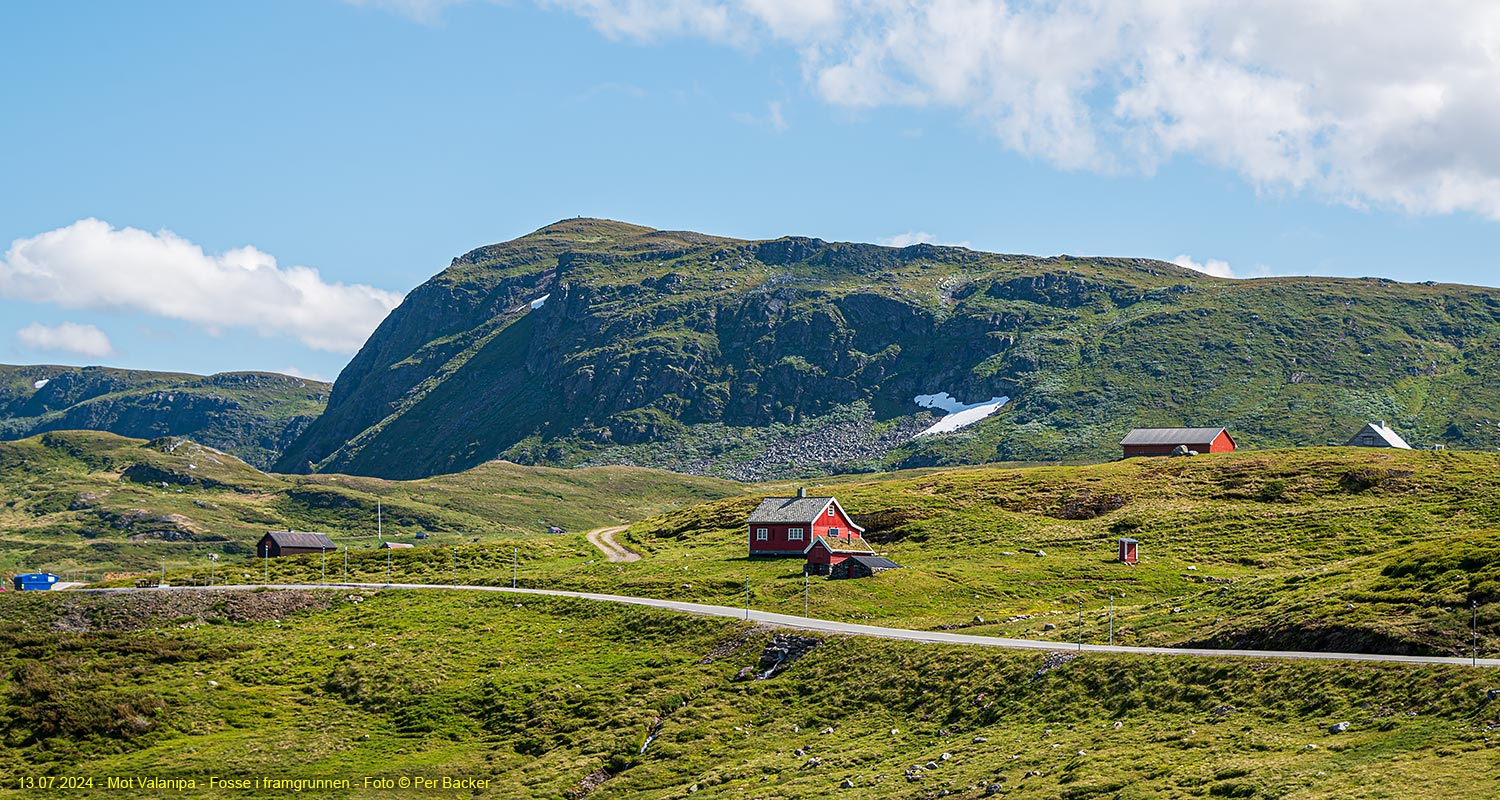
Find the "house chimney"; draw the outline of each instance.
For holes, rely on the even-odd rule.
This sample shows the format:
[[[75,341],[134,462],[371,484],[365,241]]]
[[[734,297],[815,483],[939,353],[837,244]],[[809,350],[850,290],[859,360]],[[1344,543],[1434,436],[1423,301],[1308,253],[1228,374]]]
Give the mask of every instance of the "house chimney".
[[[807,498],[807,492],[806,487],[799,487],[797,494],[797,498]]]

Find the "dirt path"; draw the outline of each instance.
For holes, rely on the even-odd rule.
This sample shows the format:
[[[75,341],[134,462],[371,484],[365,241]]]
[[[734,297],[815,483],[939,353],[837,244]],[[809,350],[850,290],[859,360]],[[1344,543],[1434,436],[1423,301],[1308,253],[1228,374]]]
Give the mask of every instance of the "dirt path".
[[[597,529],[587,532],[586,537],[589,542],[601,551],[608,562],[633,562],[641,559],[640,555],[615,541],[614,536],[629,527],[622,525]]]

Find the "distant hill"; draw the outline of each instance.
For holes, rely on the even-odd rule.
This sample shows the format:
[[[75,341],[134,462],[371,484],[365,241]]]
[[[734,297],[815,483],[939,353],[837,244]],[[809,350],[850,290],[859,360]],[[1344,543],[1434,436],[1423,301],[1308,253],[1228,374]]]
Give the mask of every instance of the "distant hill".
[[[325,411],[275,463],[280,472],[332,471],[401,478],[458,471],[499,456],[520,463],[560,465],[627,463],[745,479],[794,477],[885,468],[1006,461],[1096,460],[1116,457],[1120,437],[1133,426],[1228,425],[1243,446],[1321,445],[1345,440],[1368,420],[1385,420],[1416,446],[1500,447],[1500,348],[1500,290],[1370,279],[1284,278],[1226,281],[1147,259],[1006,255],[921,244],[899,249],[798,237],[751,241],[574,218],[513,241],[473,250],[408,295],[340,375]],[[940,416],[917,403],[918,396],[943,393],[963,406],[1008,397],[1000,411],[953,433],[917,437]]]
[[[455,545],[502,538],[520,540],[533,533],[549,541],[565,538],[542,536],[550,525],[572,532],[637,520],[684,505],[733,496],[745,489],[727,481],[626,467],[566,470],[493,462],[462,473],[407,483],[338,475],[270,476],[226,453],[186,439],[166,437],[145,442],[96,431],[60,431],[0,444],[0,574],[41,568],[98,581],[107,574],[155,570],[163,558],[169,568],[207,568],[209,553],[226,555],[225,565],[254,556],[254,542],[270,528],[324,531],[357,550],[375,548],[378,506],[385,536],[412,542],[417,531],[428,535],[426,545]],[[579,536],[567,540],[583,553],[596,552]]]
[[[0,439],[12,440],[57,430],[97,430],[138,438],[185,436],[235,455],[256,466],[268,468],[277,456],[323,410],[330,388],[328,383],[279,374],[254,372],[223,373],[209,376],[96,367],[0,365]]]

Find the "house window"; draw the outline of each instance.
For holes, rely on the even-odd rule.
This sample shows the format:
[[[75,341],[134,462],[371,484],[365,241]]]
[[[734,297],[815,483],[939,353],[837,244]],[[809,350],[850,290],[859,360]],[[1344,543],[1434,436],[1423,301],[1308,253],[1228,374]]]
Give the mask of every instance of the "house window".
[[[789,528],[787,538],[791,541],[802,541],[804,538],[804,530],[801,528]]]
[[[769,532],[767,528],[756,528],[756,541],[766,541],[769,537]]]
[[[833,508],[829,506],[827,513],[828,517],[833,517],[835,516],[835,512]]]
[[[828,535],[832,538],[837,538],[841,535],[839,529],[831,526],[828,530]]]

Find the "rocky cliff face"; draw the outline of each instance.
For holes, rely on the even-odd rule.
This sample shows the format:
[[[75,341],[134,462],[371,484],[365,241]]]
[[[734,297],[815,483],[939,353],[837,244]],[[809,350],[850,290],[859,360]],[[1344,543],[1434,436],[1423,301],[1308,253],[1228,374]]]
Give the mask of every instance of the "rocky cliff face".
[[[577,218],[516,240],[475,250],[410,294],[341,374],[325,412],[284,452],[277,469],[341,471],[401,478],[456,471],[499,456],[530,464],[630,463],[753,478],[930,464],[1112,457],[1120,436],[1133,425],[1230,425],[1244,445],[1320,444],[1343,440],[1369,417],[1391,420],[1415,442],[1487,447],[1500,446],[1500,392],[1481,379],[1500,359],[1500,292],[1489,289],[1330,279],[1218,280],[1150,260],[996,255],[927,244],[898,249],[796,237],[752,242]],[[913,398],[938,391],[965,403],[1010,396],[1001,412],[955,434],[912,437],[934,419]]]
[[[0,439],[17,439],[57,430],[99,430],[136,438],[186,436],[235,455],[256,466],[267,467],[320,414],[328,395],[330,384],[272,373],[226,373],[210,376],[90,367],[39,366],[0,366]]]

